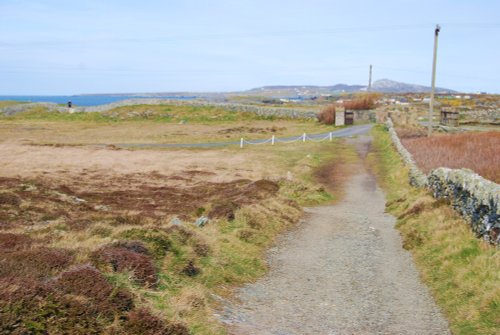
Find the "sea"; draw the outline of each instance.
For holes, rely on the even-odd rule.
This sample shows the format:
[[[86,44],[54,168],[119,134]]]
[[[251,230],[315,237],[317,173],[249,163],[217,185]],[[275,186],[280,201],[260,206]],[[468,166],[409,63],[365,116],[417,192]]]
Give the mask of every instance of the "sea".
[[[80,95],[58,96],[40,96],[18,95],[0,95],[0,101],[10,100],[24,102],[50,102],[60,104],[67,104],[70,100],[73,106],[94,106],[130,99],[138,99],[143,98],[162,99],[185,100],[190,100],[198,98],[198,96],[161,96],[121,95]]]

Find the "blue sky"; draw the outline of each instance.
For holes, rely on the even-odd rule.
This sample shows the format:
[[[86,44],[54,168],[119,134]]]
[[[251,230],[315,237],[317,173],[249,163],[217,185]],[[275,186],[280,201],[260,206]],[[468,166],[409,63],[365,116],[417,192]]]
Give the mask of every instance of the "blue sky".
[[[156,1],[105,0],[67,1],[0,0],[0,95],[19,94],[58,94],[187,91],[225,91],[242,90],[265,85],[289,84],[333,85],[337,83],[366,84],[369,64],[374,65],[374,79],[386,78],[429,86],[432,61],[433,31],[436,23],[441,24],[438,58],[437,86],[470,92],[481,91],[500,93],[500,1],[441,0],[429,1],[335,1],[331,0],[287,1],[266,0]]]

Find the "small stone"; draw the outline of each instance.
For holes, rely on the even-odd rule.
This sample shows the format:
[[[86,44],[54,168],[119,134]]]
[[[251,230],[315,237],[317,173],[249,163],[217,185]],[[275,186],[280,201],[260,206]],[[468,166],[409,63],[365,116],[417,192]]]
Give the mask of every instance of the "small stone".
[[[177,226],[182,225],[182,222],[177,216],[173,218],[170,222],[172,225],[176,225]]]
[[[202,216],[198,218],[195,223],[197,227],[202,227],[208,223],[209,219],[207,217],[203,216]]]

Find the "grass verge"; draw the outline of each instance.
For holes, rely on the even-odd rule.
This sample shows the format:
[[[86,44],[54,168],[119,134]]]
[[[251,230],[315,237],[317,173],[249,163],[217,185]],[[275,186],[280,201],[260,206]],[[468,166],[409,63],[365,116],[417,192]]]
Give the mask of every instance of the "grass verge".
[[[453,334],[497,334],[500,326],[500,251],[479,240],[474,236],[466,222],[460,217],[443,201],[436,200],[425,190],[413,188],[408,183],[408,172],[393,147],[389,136],[382,126],[376,126],[373,131],[374,138],[373,149],[369,156],[369,160],[387,196],[387,211],[398,217],[397,226],[403,238],[403,247],[411,251],[423,280],[430,288],[436,301],[443,311],[449,321]]]

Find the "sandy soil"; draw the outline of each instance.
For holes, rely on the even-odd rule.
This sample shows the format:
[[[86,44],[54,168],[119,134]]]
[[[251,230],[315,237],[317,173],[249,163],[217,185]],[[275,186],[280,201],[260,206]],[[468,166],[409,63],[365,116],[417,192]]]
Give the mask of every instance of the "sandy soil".
[[[377,185],[375,180],[360,163],[355,174],[347,183],[345,197],[339,204],[308,209],[306,218],[298,229],[284,237],[269,253],[270,271],[264,278],[239,290],[237,296],[239,302],[227,305],[220,318],[228,325],[232,334],[449,334],[448,326],[425,286],[421,282],[410,254],[401,247],[400,235],[394,227],[395,218],[384,212],[385,204],[384,194]],[[365,156],[369,143],[366,138],[358,143],[361,156]]]

